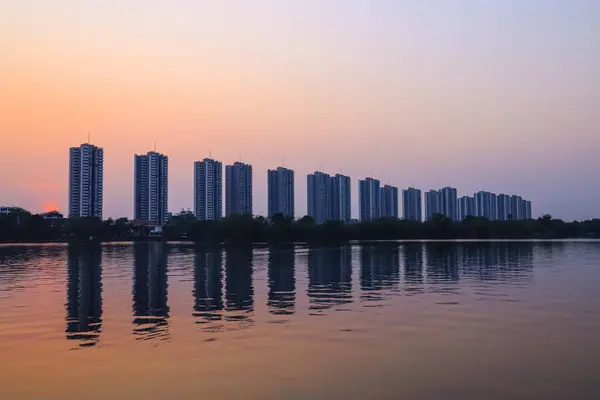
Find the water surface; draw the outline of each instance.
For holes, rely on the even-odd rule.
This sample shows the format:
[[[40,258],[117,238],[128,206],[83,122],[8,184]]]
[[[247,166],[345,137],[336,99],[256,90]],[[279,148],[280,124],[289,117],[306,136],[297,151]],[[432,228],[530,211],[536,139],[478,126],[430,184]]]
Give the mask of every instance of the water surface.
[[[574,242],[372,243],[325,247],[300,245],[221,248],[159,243],[88,245],[38,245],[0,246],[0,398],[288,398],[535,399],[600,399],[600,242]]]

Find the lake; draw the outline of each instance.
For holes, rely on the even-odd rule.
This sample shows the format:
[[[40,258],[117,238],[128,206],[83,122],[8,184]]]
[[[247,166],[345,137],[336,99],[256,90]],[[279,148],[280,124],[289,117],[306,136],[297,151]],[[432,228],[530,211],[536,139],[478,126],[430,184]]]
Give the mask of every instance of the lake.
[[[356,399],[600,399],[600,241],[567,241],[563,242],[439,242],[361,243],[324,247],[293,245],[219,248],[180,243],[162,243],[54,245],[0,245],[0,399],[37,398],[52,399],[133,398]]]

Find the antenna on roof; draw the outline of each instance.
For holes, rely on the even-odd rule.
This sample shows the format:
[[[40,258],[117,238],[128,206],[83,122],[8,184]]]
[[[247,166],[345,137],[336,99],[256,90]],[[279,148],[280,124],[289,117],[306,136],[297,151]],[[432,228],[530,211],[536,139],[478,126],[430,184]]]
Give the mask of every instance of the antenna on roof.
[[[212,150],[213,149],[209,148],[209,158],[212,158]]]
[[[156,141],[154,141],[154,152],[156,152]]]
[[[91,135],[89,129],[88,132],[88,144],[91,144]]]
[[[285,159],[286,158],[282,157],[282,167],[285,167]]]

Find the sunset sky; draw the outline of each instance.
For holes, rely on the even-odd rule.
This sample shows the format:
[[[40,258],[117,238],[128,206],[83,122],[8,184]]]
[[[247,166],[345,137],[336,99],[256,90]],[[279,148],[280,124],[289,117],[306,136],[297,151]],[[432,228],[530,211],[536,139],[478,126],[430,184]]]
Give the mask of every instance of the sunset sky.
[[[209,155],[228,164],[241,158],[254,166],[255,214],[266,214],[266,170],[283,164],[296,170],[296,214],[306,214],[306,174],[318,169],[332,173],[342,171],[353,178],[353,215],[358,215],[357,180],[370,175],[402,188],[412,185],[425,190],[450,185],[458,188],[459,196],[482,190],[521,195],[532,200],[534,217],[544,213],[570,220],[600,216],[600,0],[412,1],[239,0],[235,1],[165,0],[60,1],[6,0],[0,2],[0,205],[19,205],[36,212],[55,207],[67,211],[68,148],[86,142],[90,130],[91,142],[105,149],[104,216],[133,216],[133,154],[148,152],[157,142],[157,149],[170,157],[170,211],[193,207],[193,162]]]

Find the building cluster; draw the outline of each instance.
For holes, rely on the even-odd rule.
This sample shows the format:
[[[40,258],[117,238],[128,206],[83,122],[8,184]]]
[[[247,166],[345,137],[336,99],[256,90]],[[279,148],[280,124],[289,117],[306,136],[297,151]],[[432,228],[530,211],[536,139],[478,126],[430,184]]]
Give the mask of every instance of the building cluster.
[[[429,220],[437,213],[459,222],[468,216],[481,217],[491,220],[531,219],[531,202],[523,199],[519,196],[479,192],[471,196],[458,197],[456,188],[446,187],[439,190],[431,190],[425,193],[425,219]],[[102,217],[103,187],[103,149],[90,144],[70,148],[69,199],[69,217]],[[152,151],[145,155],[134,155],[134,216],[136,220],[157,224],[164,224],[169,220],[168,203],[168,156]],[[318,171],[307,176],[307,214],[320,224],[330,220],[351,223],[351,177],[340,174],[332,175]],[[223,218],[223,164],[208,157],[194,163],[194,216],[201,220],[217,220]],[[382,186],[379,180],[368,177],[358,182],[360,221],[369,221],[381,218],[400,218],[399,188],[387,184]],[[240,214],[253,214],[253,170],[251,165],[239,161],[225,167],[225,216]],[[293,170],[282,167],[267,172],[268,182],[268,217],[278,214],[295,219],[295,179]],[[409,188],[402,191],[402,219],[422,221],[422,193],[420,189]]]

